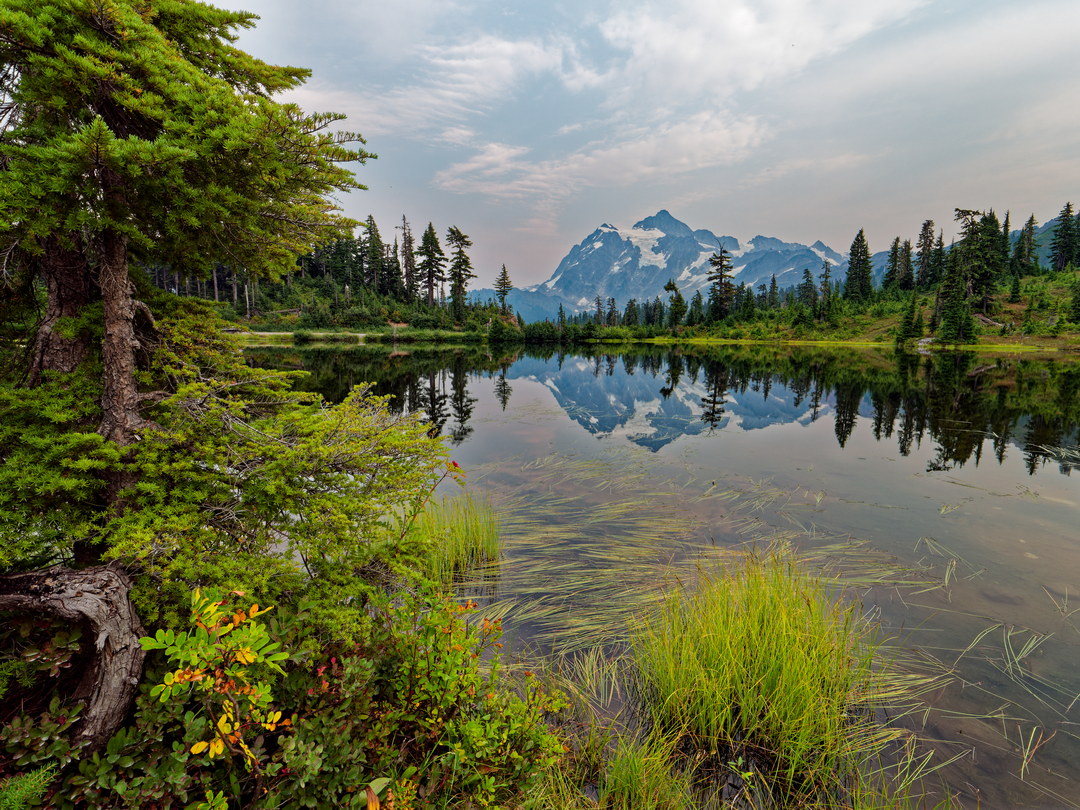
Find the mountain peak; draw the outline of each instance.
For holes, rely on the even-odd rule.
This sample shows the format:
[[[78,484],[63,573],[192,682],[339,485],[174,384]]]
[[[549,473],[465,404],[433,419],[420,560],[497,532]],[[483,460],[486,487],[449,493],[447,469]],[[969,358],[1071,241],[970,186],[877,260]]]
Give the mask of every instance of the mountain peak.
[[[668,236],[693,236],[693,232],[688,225],[677,219],[665,209],[661,209],[654,215],[639,221],[632,228],[640,230],[659,230]]]

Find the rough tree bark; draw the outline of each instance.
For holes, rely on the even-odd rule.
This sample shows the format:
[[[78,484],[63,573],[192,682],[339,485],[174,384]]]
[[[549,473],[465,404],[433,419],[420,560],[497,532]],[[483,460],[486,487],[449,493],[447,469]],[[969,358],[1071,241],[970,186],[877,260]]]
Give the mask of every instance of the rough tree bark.
[[[100,298],[98,288],[87,268],[85,257],[80,249],[64,247],[55,236],[44,240],[42,253],[38,259],[46,285],[47,298],[45,314],[35,336],[28,372],[28,384],[33,387],[40,384],[46,371],[71,373],[89,356],[91,347],[86,335],[65,336],[57,327],[62,319],[79,317],[90,304]]]
[[[78,570],[58,566],[43,570],[0,577],[0,610],[24,612],[79,624],[90,632],[84,635],[95,648],[72,698],[74,702],[84,702],[85,709],[76,728],[73,744],[87,744],[90,751],[100,749],[121,726],[132,704],[141,675],[144,654],[138,639],[146,633],[129,598],[130,582],[121,570],[111,565]]]

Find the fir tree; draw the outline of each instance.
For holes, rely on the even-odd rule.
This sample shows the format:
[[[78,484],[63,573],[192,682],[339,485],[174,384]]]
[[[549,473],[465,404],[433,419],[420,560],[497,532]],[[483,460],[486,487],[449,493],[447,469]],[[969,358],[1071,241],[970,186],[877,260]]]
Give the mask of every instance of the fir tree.
[[[435,291],[446,278],[444,269],[447,261],[433,224],[429,223],[422,236],[420,247],[417,253],[420,260],[417,265],[420,281],[426,289],[428,306],[434,306],[436,300]]]
[[[472,244],[471,239],[455,226],[451,226],[447,232],[446,239],[451,251],[450,264],[448,272],[448,278],[450,285],[451,315],[456,322],[463,323],[465,318],[466,300],[468,281],[476,276],[472,271],[472,263],[466,251]]]
[[[1067,202],[1059,215],[1051,244],[1051,267],[1057,271],[1062,271],[1069,263],[1075,263],[1077,246],[1077,227],[1071,202]]]
[[[686,320],[688,326],[695,326],[704,322],[705,318],[705,313],[704,300],[700,290],[697,290],[692,297],[689,306],[687,313]]]
[[[513,288],[513,285],[505,264],[503,264],[501,270],[494,283],[494,288],[499,304],[501,310],[505,315],[508,311],[506,301],[506,297]]]
[[[386,250],[376,223],[372,215],[368,215],[365,223],[364,256],[365,285],[375,292],[382,292],[382,286],[384,282],[384,267],[386,260]]]
[[[818,313],[818,319],[825,321],[829,321],[832,315],[833,295],[833,291],[831,281],[831,266],[827,260],[823,260],[820,281],[820,289]]]
[[[638,304],[636,298],[630,298],[627,302],[622,319],[622,323],[626,326],[637,326],[640,322],[640,318]]]
[[[934,253],[935,237],[934,230],[935,224],[933,220],[928,219],[922,224],[916,245],[917,259],[916,286],[920,289],[927,289],[937,283],[938,279],[934,277]]]
[[[1008,299],[1009,303],[1019,303],[1021,300],[1021,290],[1020,275],[1013,274],[1011,278],[1010,291]]]
[[[847,273],[844,292],[845,299],[856,302],[863,302],[869,300],[872,292],[872,267],[870,250],[863,229],[860,229],[852,243],[849,252]]]
[[[896,343],[898,347],[903,345],[910,340],[917,337],[914,331],[917,303],[916,304],[917,295],[912,293],[908,304],[901,319],[896,337]]]
[[[950,252],[944,279],[940,288],[940,318],[938,323],[937,336],[943,343],[961,343],[970,342],[974,335],[974,324],[971,314],[967,290],[967,281],[960,251],[955,250]]]
[[[803,270],[802,281],[798,287],[797,296],[798,301],[812,312],[816,310],[818,298],[817,288],[810,270],[807,268]]]
[[[681,293],[675,283],[673,279],[665,283],[664,290],[672,293],[668,317],[668,325],[674,329],[682,324],[687,311],[687,305]]]
[[[412,303],[419,297],[420,287],[420,281],[417,269],[414,239],[408,221],[403,214],[401,227],[402,232],[401,249],[401,261],[404,289],[404,300],[408,303]]]
[[[1019,277],[1033,274],[1037,272],[1037,243],[1036,236],[1037,220],[1032,214],[1023,227],[1013,249],[1011,260],[1011,268],[1014,275]]]
[[[619,323],[619,314],[615,298],[609,297],[607,300],[607,310],[605,319],[608,326],[617,326]]]
[[[897,276],[897,286],[900,291],[908,291],[913,290],[915,286],[915,282],[913,260],[913,247],[910,240],[905,240],[901,243]]]
[[[892,290],[898,287],[900,256],[900,239],[898,235],[894,239],[891,245],[887,260],[886,271],[883,277],[882,284],[883,288],[887,290]]]
[[[767,296],[767,305],[768,309],[773,310],[779,309],[780,305],[780,299],[777,280],[775,274],[772,274]]]
[[[714,323],[722,320],[731,314],[734,294],[734,286],[731,279],[733,268],[730,254],[722,245],[718,251],[710,256],[709,261],[710,268],[707,278],[710,283],[709,291],[707,315],[709,321]]]

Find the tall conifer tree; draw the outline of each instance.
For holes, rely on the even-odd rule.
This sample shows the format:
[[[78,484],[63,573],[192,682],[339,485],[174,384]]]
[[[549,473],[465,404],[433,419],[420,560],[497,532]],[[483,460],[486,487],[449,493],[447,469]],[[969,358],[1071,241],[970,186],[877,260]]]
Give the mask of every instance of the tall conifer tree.
[[[446,237],[451,253],[448,277],[450,284],[451,314],[454,320],[460,323],[464,321],[465,316],[468,281],[476,276],[472,271],[472,263],[466,251],[472,244],[471,239],[455,226],[451,226],[448,230]]]
[[[417,252],[419,259],[417,265],[420,281],[426,290],[428,306],[434,306],[436,299],[436,291],[445,279],[445,268],[447,260],[433,225],[430,221],[422,236],[420,246]]]
[[[1059,215],[1051,244],[1051,267],[1058,272],[1070,263],[1075,263],[1077,246],[1077,224],[1074,218],[1072,202],[1067,202]]]
[[[860,228],[849,250],[848,267],[844,292],[844,297],[849,300],[857,302],[867,301],[870,297],[872,292],[872,267],[870,250],[863,229]]]

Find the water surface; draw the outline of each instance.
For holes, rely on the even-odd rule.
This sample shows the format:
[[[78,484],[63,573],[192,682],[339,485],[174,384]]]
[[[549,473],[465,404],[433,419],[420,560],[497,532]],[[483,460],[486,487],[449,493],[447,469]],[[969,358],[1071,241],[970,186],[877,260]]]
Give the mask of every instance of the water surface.
[[[913,721],[945,757],[964,754],[943,776],[975,807],[1080,807],[1080,589],[1080,544],[1075,527],[1080,488],[1074,469],[1080,417],[1080,363],[1069,357],[1046,360],[964,354],[917,356],[888,352],[734,347],[532,354],[372,347],[348,350],[253,350],[253,363],[310,370],[307,384],[334,401],[365,380],[401,410],[421,410],[451,444],[453,457],[468,470],[471,486],[495,499],[506,518],[507,555],[487,591],[491,601],[508,611],[518,645],[546,651],[618,642],[635,611],[742,544],[780,538],[807,550],[831,548],[840,564],[869,576],[878,557],[923,585],[867,584],[859,593],[904,649],[950,668],[954,682],[931,698],[932,709]]]

